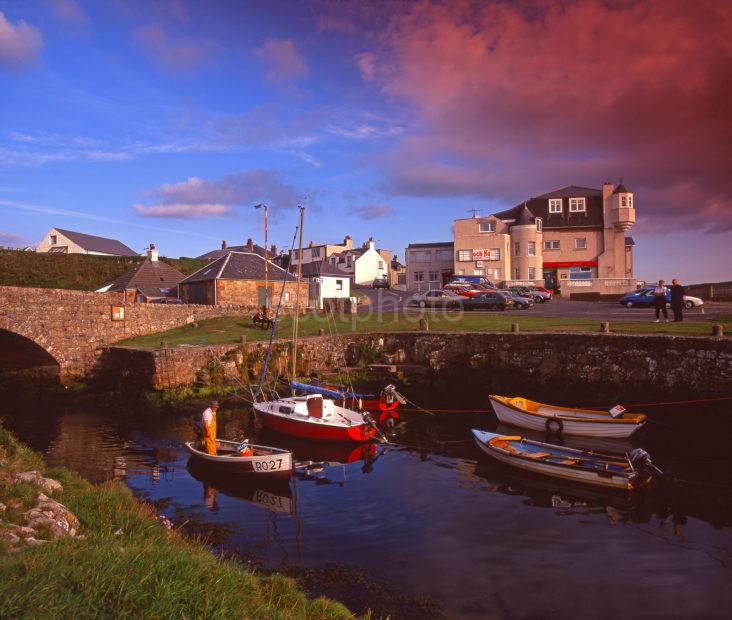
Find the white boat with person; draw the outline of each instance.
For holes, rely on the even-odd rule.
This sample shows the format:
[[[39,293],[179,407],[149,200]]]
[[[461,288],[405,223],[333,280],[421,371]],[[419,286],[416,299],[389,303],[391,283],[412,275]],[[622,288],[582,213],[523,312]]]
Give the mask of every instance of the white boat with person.
[[[627,438],[640,429],[648,420],[644,414],[626,412],[620,405],[608,411],[561,407],[545,404],[522,397],[490,395],[489,400],[500,422],[528,429],[544,432],[594,437],[616,438],[620,439]]]
[[[610,488],[629,491],[648,486],[656,475],[664,475],[661,471],[653,465],[647,452],[639,448],[635,448],[625,456],[600,454],[527,439],[521,436],[509,436],[473,429],[472,433],[479,448],[490,457],[513,467],[543,475]]]
[[[288,450],[267,446],[257,445],[246,442],[222,440],[216,440],[216,455],[207,453],[201,443],[191,441],[185,443],[186,448],[193,458],[201,464],[216,470],[240,474],[264,475],[270,477],[289,477],[293,470],[293,464],[292,453]]]

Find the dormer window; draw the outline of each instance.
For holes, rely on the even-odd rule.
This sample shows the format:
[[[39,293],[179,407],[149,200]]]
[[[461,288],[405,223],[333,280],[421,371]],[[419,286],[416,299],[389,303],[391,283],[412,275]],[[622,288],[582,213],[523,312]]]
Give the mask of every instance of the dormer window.
[[[484,233],[492,233],[496,231],[496,226],[495,221],[491,221],[487,222],[479,222],[479,232]]]
[[[562,199],[549,199],[549,213],[562,213]]]
[[[569,212],[586,212],[586,200],[583,196],[582,198],[569,198]]]

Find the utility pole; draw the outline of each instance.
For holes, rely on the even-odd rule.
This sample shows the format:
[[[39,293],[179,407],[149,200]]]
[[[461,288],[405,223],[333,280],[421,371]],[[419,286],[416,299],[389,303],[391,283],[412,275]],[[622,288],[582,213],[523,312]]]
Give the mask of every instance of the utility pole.
[[[264,315],[268,318],[269,297],[268,284],[268,207],[264,204],[257,204],[254,208],[258,209],[263,207],[264,215],[264,280],[265,284],[264,289]]]
[[[304,217],[305,208],[299,205],[300,214],[298,258],[296,287],[295,298],[295,309],[293,329],[292,364],[292,381],[296,380],[297,364],[297,342],[299,327],[299,308],[301,281],[302,265],[302,252]]]

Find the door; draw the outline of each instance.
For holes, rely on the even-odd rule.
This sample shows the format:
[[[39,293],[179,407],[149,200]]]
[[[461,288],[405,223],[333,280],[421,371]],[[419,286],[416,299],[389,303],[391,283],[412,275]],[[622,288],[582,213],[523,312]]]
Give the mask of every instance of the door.
[[[262,285],[257,287],[258,303],[257,301],[259,307],[263,307],[266,305],[270,308],[272,307],[273,291],[273,287],[270,285],[268,285],[267,290],[267,302],[265,305],[265,287]]]
[[[544,269],[544,285],[546,289],[552,291],[556,291],[557,285],[557,269]]]

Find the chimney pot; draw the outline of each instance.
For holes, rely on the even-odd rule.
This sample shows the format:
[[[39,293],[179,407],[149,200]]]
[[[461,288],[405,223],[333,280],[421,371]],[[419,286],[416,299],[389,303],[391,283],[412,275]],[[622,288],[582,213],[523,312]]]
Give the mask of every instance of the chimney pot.
[[[274,244],[272,244],[270,250],[270,254],[273,256],[277,254],[277,246]]]
[[[154,243],[151,243],[148,252],[148,257],[151,262],[155,262],[158,261],[158,252]]]
[[[246,244],[247,251],[248,250],[252,250],[253,248],[253,240],[250,238],[248,238]]]
[[[227,248],[227,243],[224,239],[221,244],[221,249],[224,250]]]

